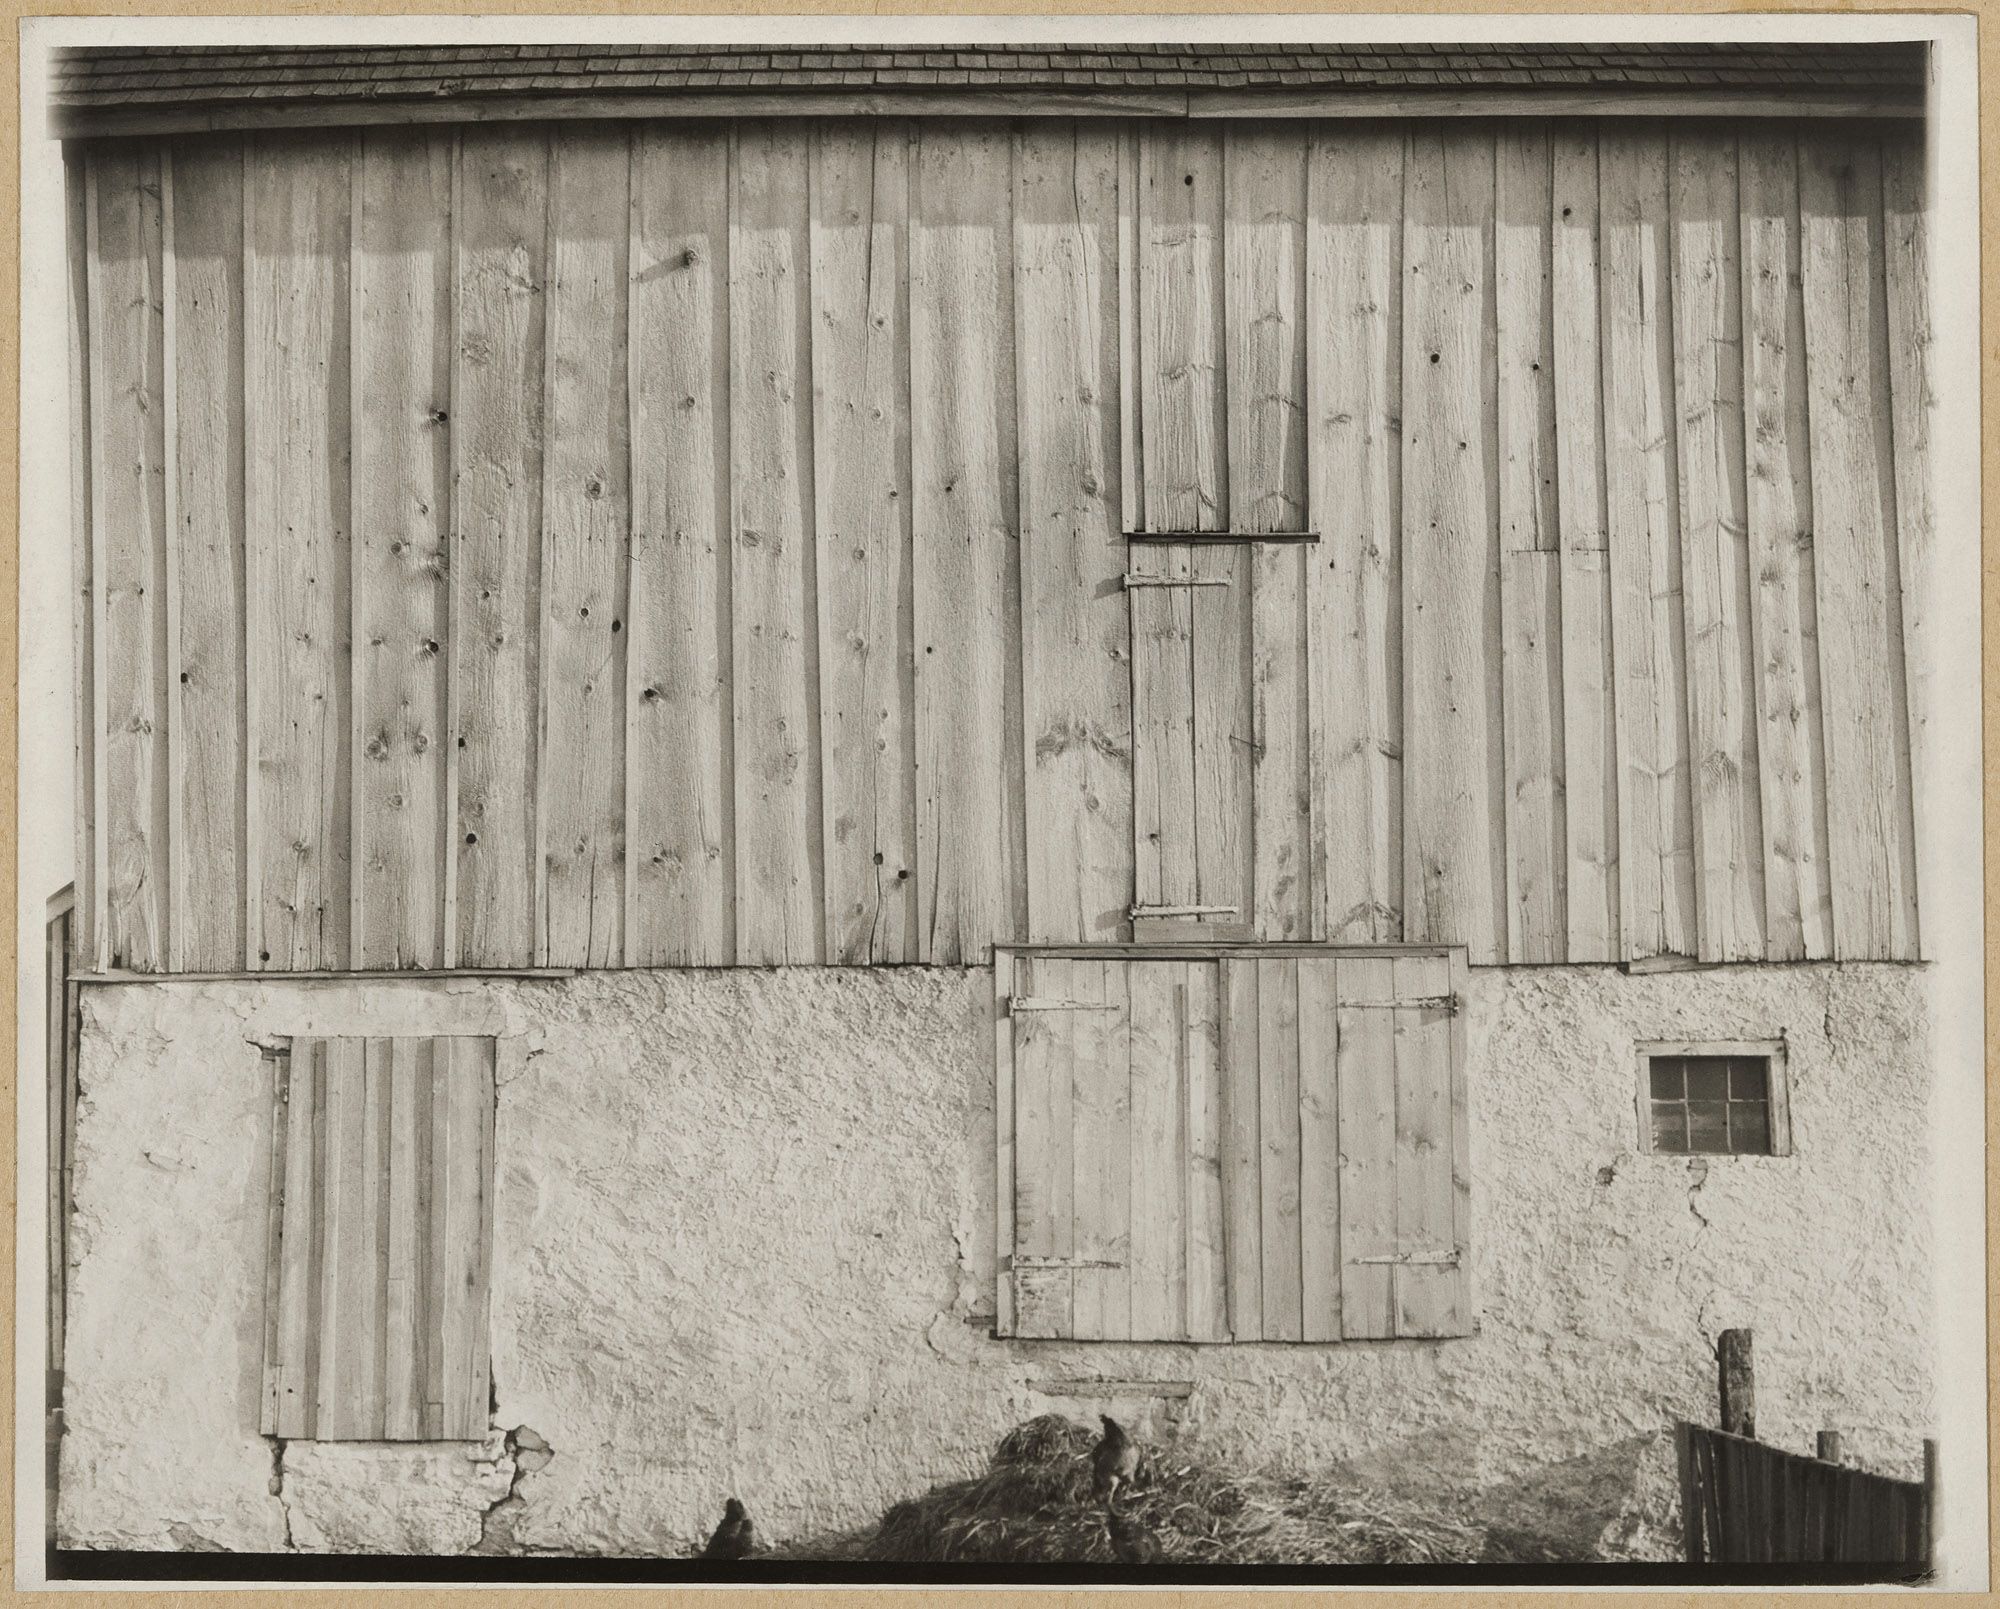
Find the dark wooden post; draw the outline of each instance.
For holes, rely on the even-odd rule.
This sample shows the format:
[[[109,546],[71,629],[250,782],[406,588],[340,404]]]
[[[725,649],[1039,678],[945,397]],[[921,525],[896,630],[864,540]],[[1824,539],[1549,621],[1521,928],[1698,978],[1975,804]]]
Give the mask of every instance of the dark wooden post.
[[[1924,1540],[1925,1554],[1923,1563],[1926,1570],[1935,1570],[1937,1561],[1937,1544],[1940,1528],[1940,1519],[1938,1510],[1940,1487],[1940,1464],[1939,1445],[1936,1439],[1926,1438],[1923,1444]]]
[[[1718,1349],[1720,1393],[1721,1428],[1728,1433],[1748,1438],[1755,1437],[1754,1385],[1752,1355],[1752,1332],[1747,1329],[1730,1329],[1722,1332]]]
[[[1821,1430],[1817,1436],[1817,1457],[1822,1461],[1838,1465],[1842,1460],[1842,1434],[1831,1430]]]

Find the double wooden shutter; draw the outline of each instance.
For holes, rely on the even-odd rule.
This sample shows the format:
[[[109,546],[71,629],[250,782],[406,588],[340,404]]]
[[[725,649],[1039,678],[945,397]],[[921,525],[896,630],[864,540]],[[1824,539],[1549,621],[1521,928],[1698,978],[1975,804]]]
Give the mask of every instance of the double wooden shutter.
[[[1001,1333],[1031,1338],[1304,1342],[1470,1334],[1463,951],[1345,952],[1319,947],[1262,947],[1181,957],[1004,951],[999,958]]]
[[[276,1058],[262,1433],[322,1440],[458,1440],[483,1438],[489,1431],[488,1295],[490,1275],[495,1043],[484,1037],[298,1038]]]

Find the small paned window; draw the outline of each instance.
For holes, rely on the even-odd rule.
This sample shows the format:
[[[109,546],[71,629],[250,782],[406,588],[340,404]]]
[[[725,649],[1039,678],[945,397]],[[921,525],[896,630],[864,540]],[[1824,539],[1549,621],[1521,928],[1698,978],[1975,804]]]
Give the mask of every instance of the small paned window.
[[[1790,1152],[1789,1120],[1784,1088],[1784,1046],[1779,1042],[1699,1044],[1655,1043],[1640,1046],[1640,1109],[1642,1146],[1649,1152],[1676,1155],[1784,1155]]]

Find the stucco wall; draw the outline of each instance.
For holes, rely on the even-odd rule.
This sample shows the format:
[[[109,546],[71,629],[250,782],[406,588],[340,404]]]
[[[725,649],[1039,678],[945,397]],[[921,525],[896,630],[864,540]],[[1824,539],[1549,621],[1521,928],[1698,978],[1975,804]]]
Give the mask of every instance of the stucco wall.
[[[1913,968],[1823,965],[1628,977],[1610,968],[1474,972],[1471,1047],[1476,1337],[1442,1342],[1230,1347],[1002,1342],[989,1337],[994,1277],[989,972],[799,969],[607,974],[565,980],[113,985],[86,990],[60,1529],[71,1546],[681,1552],[706,1532],[727,1493],[742,1494],[771,1540],[860,1523],[932,1481],[969,1472],[1008,1424],[1052,1408],[1087,1416],[1108,1403],[1039,1393],[1036,1384],[1092,1376],[1193,1381],[1185,1404],[1120,1403],[1155,1436],[1199,1431],[1251,1458],[1305,1468],[1343,1460],[1389,1480],[1465,1488],[1493,1519],[1532,1522],[1618,1556],[1672,1547],[1671,1419],[1713,1413],[1713,1336],[1732,1324],[1756,1329],[1761,1435],[1801,1449],[1825,1425],[1868,1465],[1908,1475],[1932,1425],[1925,973]],[[274,1444],[258,1436],[269,1080],[256,1039],[306,1032],[492,1032],[513,1037],[500,1069],[493,1345],[497,1410],[489,1443],[445,1448]],[[1789,1041],[1794,1157],[1679,1159],[1638,1154],[1633,1039],[1784,1036]]]

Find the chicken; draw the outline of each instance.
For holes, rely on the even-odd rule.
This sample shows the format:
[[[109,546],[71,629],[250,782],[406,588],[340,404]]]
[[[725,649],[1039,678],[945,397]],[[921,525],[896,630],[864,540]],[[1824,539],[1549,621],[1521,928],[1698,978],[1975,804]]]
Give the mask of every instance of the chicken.
[[[1108,1415],[1100,1415],[1105,1430],[1092,1455],[1094,1493],[1099,1497],[1110,1498],[1121,1484],[1130,1485],[1137,1470],[1139,1461],[1139,1447],[1130,1440],[1122,1426]]]
[[[742,1502],[733,1496],[726,1501],[724,1516],[700,1556],[705,1559],[735,1561],[747,1557],[754,1549],[754,1526]]]
[[[1118,1511],[1114,1498],[1107,1501],[1107,1529],[1114,1554],[1119,1561],[1130,1564],[1148,1564],[1158,1562],[1162,1556],[1161,1544],[1153,1531],[1142,1522]]]

